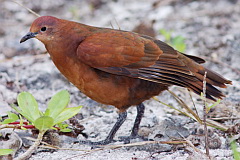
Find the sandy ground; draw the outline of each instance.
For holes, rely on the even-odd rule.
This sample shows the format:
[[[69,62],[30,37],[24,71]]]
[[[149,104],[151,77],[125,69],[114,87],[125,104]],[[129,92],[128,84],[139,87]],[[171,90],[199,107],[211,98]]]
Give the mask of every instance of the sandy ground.
[[[233,84],[226,89],[221,89],[226,95],[221,104],[211,111],[209,117],[240,117],[240,30],[240,1],[236,0],[188,1],[165,0],[161,1],[151,0],[117,0],[113,1],[107,0],[84,0],[80,1],[74,0],[69,1],[63,0],[49,1],[44,0],[30,2],[18,1],[42,15],[50,15],[87,24],[101,27],[118,28],[131,31],[141,23],[150,24],[154,20],[153,28],[157,38],[164,40],[163,36],[158,33],[160,29],[172,30],[173,36],[180,35],[186,38],[187,49],[185,53],[207,58],[205,66],[232,80]],[[20,6],[10,1],[0,1],[0,108],[0,115],[4,116],[10,109],[10,104],[15,103],[17,94],[24,90],[34,94],[42,109],[46,109],[46,103],[52,95],[63,89],[67,89],[71,95],[71,101],[70,106],[76,106],[83,105],[80,115],[84,118],[79,121],[85,128],[84,133],[88,134],[88,140],[96,141],[104,139],[115,122],[117,117],[117,110],[111,106],[105,106],[93,101],[81,93],[62,76],[52,63],[43,45],[35,39],[19,45],[20,38],[27,33],[32,22],[36,17]],[[192,120],[153,100],[145,101],[146,111],[141,124],[141,133],[150,139],[159,140],[169,140],[181,138],[177,132],[193,141],[192,135],[195,139],[194,143],[202,152],[197,152],[187,145],[147,145],[127,147],[122,147],[115,149],[106,149],[91,152],[62,150],[50,151],[46,149],[40,149],[29,159],[65,159],[122,159],[162,159],[166,160],[175,159],[206,159],[204,152],[203,136],[200,135],[201,126]],[[210,140],[211,144],[210,154],[215,159],[233,159],[229,143],[229,135],[216,129],[211,128]],[[118,132],[115,138],[117,140],[119,136],[125,136],[129,135],[136,113],[136,107],[128,109],[128,118]],[[69,148],[85,150],[91,150],[90,146],[72,143],[77,139],[64,136],[58,136],[61,148]],[[192,106],[188,91],[178,87],[170,88],[190,106]],[[157,98],[166,103],[176,107],[180,106],[168,92],[162,92]],[[198,96],[192,95],[199,112],[202,113],[202,102]],[[240,122],[239,120],[222,120],[221,123],[227,126],[233,126]],[[22,139],[26,134],[21,131],[16,131]],[[16,154],[23,153],[23,146]],[[27,146],[29,142],[23,141],[23,145]],[[80,134],[78,139],[86,139]],[[31,131],[26,135],[31,137]],[[113,145],[122,143],[117,142]]]

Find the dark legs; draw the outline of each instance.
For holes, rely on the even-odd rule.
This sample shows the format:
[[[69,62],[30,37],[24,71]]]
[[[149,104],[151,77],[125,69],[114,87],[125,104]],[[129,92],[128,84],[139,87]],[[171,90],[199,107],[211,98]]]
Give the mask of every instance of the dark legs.
[[[132,139],[139,138],[144,139],[141,137],[139,137],[138,132],[140,124],[141,121],[144,114],[145,107],[143,103],[142,103],[138,105],[137,108],[137,114],[132,130],[130,136],[128,136],[118,137],[122,140],[120,141],[124,141],[124,143],[130,143],[131,138]]]
[[[104,141],[108,142],[107,143],[107,144],[112,142],[114,137],[114,136],[118,130],[124,122],[125,121],[127,116],[127,112],[125,111],[126,112],[119,113],[119,118],[118,116],[117,121],[113,127],[108,135]]]
[[[114,141],[114,139],[113,141],[114,136],[118,130],[124,122],[125,121],[127,116],[127,112],[125,111],[126,112],[119,113],[119,116],[116,123],[115,124],[108,135],[105,140],[97,142],[85,141],[80,141],[80,143],[82,143],[92,145],[103,145],[108,144]],[[137,106],[137,114],[130,136],[126,137],[119,137],[120,139],[126,143],[130,143],[130,139],[133,139],[138,137],[138,132],[140,123],[144,113],[145,107],[142,103]]]
[[[108,144],[114,141],[114,139],[113,141],[114,136],[118,130],[124,122],[125,121],[127,116],[127,112],[126,111],[124,112],[119,113],[119,118],[118,116],[117,121],[113,127],[108,135],[105,140],[97,142],[85,141],[80,141],[80,143],[82,143],[92,145],[103,145]]]
[[[138,105],[137,108],[137,115],[135,120],[134,125],[131,132],[130,136],[133,137],[134,137],[138,136],[138,132],[140,123],[142,118],[144,114],[145,107],[142,103]]]

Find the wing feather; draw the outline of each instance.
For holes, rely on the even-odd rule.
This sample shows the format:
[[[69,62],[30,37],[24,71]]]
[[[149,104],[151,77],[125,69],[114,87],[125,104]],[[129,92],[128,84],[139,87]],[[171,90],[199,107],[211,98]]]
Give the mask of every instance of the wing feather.
[[[142,36],[134,33],[112,30],[112,32],[104,32],[89,36],[79,45],[77,52],[79,60],[86,64],[103,71],[113,74],[122,75],[134,78],[137,78],[165,85],[176,85],[188,88],[199,94],[203,91],[203,81],[205,72],[207,72],[206,85],[207,89],[206,94],[207,98],[214,100],[217,98],[221,98],[225,96],[217,89],[214,86],[222,87],[223,88],[227,86],[224,84],[231,84],[231,82],[214,72],[203,67],[200,63],[204,63],[205,61],[198,57],[184,54],[177,51],[165,43],[147,36]]]
[[[102,31],[102,32],[90,35],[83,40],[78,47],[77,52],[77,56],[79,60],[88,65],[95,68],[106,67],[121,67],[125,66],[128,68],[138,68],[147,67],[152,65],[158,60],[160,55],[164,52],[152,41],[141,37],[139,35],[128,32],[125,32],[117,30],[113,30],[106,32]]]

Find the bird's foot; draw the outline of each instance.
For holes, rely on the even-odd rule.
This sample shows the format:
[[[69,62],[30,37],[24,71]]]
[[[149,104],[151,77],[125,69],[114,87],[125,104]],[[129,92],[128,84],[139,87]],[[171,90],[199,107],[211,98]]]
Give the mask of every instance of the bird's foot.
[[[93,142],[89,140],[83,141],[82,140],[78,141],[78,143],[83,144],[85,144],[93,146],[97,146],[106,145],[113,142],[117,142],[116,141],[112,139],[113,140],[106,139],[101,141],[95,142]]]
[[[127,144],[131,142],[131,140],[136,139],[140,139],[142,141],[148,141],[148,139],[138,135],[132,135],[128,136],[122,136],[118,138],[121,140],[118,140],[124,142],[124,144]]]

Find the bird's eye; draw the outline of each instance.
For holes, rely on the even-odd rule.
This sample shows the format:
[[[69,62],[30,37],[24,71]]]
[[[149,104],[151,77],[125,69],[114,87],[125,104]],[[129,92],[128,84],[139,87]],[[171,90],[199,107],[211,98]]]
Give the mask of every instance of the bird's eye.
[[[43,32],[47,30],[47,28],[46,27],[42,27],[41,30]]]

